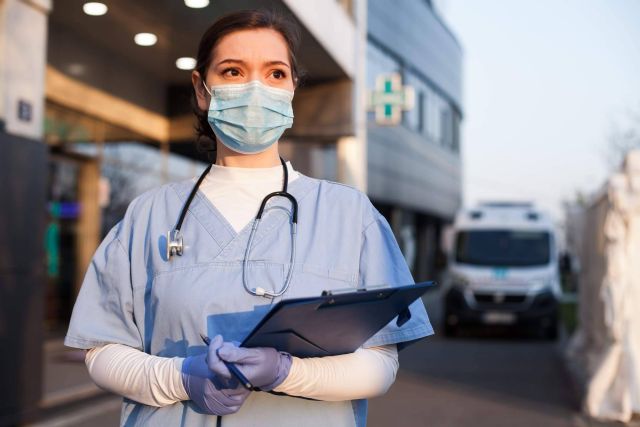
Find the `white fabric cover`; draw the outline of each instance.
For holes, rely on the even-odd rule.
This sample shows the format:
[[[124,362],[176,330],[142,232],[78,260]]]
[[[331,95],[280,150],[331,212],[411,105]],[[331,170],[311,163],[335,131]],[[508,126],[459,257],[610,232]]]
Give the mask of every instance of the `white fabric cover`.
[[[582,233],[579,254],[581,268],[579,296],[579,326],[570,343],[567,354],[585,381],[584,411],[590,416],[601,419],[628,422],[634,414],[640,414],[640,150],[629,152],[621,171],[609,178],[605,191],[601,192],[584,211],[581,222]]]

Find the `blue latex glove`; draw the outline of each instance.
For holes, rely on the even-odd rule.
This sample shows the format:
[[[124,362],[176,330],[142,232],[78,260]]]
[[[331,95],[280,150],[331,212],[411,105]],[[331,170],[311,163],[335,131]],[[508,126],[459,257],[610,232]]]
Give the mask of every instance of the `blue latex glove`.
[[[218,376],[208,368],[210,363],[214,366],[224,365],[215,354],[223,343],[222,337],[216,336],[210,343],[208,352],[195,356],[187,357],[183,363],[182,372],[182,382],[190,398],[201,412],[211,415],[228,415],[238,411],[250,393],[250,391],[241,386],[238,381],[228,376]]]
[[[231,343],[225,342],[217,353],[221,359],[234,364],[247,378],[254,386],[264,391],[268,391],[272,390],[282,383],[288,375],[291,367],[292,361],[291,354],[284,352],[280,352],[273,348],[249,348],[239,347]],[[230,374],[224,363],[212,364],[210,359],[209,368],[219,376],[229,378]]]

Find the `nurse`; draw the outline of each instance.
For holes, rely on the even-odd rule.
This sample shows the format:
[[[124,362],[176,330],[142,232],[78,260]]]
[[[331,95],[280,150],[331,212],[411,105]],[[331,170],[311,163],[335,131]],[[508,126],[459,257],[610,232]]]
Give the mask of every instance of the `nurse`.
[[[86,362],[90,375],[98,385],[124,397],[121,426],[365,426],[368,398],[384,394],[394,381],[398,366],[398,349],[433,333],[422,302],[412,304],[410,320],[399,327],[392,321],[354,353],[329,357],[300,359],[271,348],[246,349],[237,346],[277,301],[287,298],[319,295],[324,290],[410,284],[413,280],[386,220],[379,214],[364,194],[348,186],[307,177],[279,158],[278,139],[293,122],[291,102],[299,77],[295,54],[299,36],[290,23],[271,12],[243,11],[220,18],[203,35],[192,80],[200,141],[209,139],[216,148],[215,161],[202,177],[179,227],[184,243],[181,253],[167,253],[167,230],[173,229],[196,183],[195,179],[169,184],[140,195],[130,205],[123,219],[110,231],[96,251],[78,297],[64,344],[87,350]],[[292,201],[282,196],[269,199],[258,228],[252,234],[254,219],[265,195],[286,188],[298,204],[297,233],[292,234]],[[263,392],[248,391],[231,378],[223,361],[233,362]],[[212,337],[209,345],[203,344],[201,336]]]

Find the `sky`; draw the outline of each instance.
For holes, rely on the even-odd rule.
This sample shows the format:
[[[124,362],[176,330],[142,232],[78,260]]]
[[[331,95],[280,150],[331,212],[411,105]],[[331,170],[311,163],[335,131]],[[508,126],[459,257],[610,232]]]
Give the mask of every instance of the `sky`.
[[[601,187],[614,167],[611,160],[610,135],[615,127],[626,128],[632,125],[631,112],[640,113],[640,0],[436,0],[434,5],[462,44],[464,57],[463,183],[464,203],[471,206],[481,200],[531,200],[562,221],[562,201],[575,199],[577,191],[592,193]]]

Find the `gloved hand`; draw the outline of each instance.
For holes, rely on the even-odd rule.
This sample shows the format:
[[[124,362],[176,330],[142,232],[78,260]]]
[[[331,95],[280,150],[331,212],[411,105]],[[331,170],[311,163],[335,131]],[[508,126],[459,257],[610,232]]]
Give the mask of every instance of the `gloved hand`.
[[[208,362],[214,365],[219,364],[223,365],[217,357],[216,352],[223,344],[222,336],[216,336],[210,343],[208,352],[195,356],[188,357],[184,360],[182,370],[182,381],[185,389],[190,398],[201,412],[211,415],[228,415],[238,411],[251,392],[245,388],[236,380],[227,375],[226,378],[217,375],[210,370]]]
[[[292,364],[292,358],[290,354],[285,352],[280,352],[273,348],[247,348],[239,347],[232,343],[225,342],[217,352],[220,358],[227,362],[234,363],[238,368],[254,386],[264,391],[268,391],[272,390],[282,383],[288,375]],[[219,376],[228,378],[231,374],[223,363],[211,364],[211,352],[209,366],[212,371]]]

